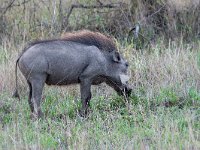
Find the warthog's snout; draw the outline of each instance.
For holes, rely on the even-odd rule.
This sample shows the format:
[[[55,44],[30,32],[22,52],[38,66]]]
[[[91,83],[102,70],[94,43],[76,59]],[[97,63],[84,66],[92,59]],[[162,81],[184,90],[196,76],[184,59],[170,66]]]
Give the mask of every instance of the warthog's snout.
[[[130,78],[130,76],[125,74],[120,74],[120,79],[122,84],[126,85],[128,81]]]

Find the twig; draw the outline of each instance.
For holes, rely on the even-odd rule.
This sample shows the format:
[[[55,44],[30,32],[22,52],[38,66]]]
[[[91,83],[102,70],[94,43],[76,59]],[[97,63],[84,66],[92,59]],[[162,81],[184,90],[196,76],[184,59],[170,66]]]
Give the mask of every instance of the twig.
[[[75,8],[81,8],[88,9],[101,8],[115,8],[120,6],[113,3],[109,4],[102,4],[101,2],[101,5],[88,5],[78,4],[74,4],[70,7]]]
[[[32,0],[25,0],[22,2],[17,4],[13,4],[12,7],[16,6],[20,6],[25,4],[26,3],[30,2]]]
[[[14,4],[15,0],[11,0],[13,1],[9,1],[11,2],[8,4],[9,5],[4,8],[0,8],[4,11],[1,13],[1,17],[0,18],[4,15],[5,15],[9,8],[10,9],[12,7],[24,5],[24,4],[29,2],[32,0],[24,0],[22,3],[18,4]]]
[[[100,0],[96,0],[98,4],[99,3],[100,5],[104,5],[103,4]]]
[[[160,12],[166,5],[165,3],[163,6],[158,9],[158,10],[151,14],[146,17],[145,19],[148,19],[152,17],[156,14]],[[132,27],[128,33],[128,37],[127,40],[128,40],[131,33],[133,31],[136,29],[136,25],[133,27]],[[148,41],[149,44],[150,42],[150,40],[148,39],[142,34],[138,32],[138,34],[142,36],[142,37]],[[139,24],[141,24],[144,20],[143,18],[140,22],[139,20]]]
[[[5,14],[10,7],[12,7],[12,6],[15,1],[16,0],[12,0],[12,2],[11,0],[7,7],[5,7],[3,12],[2,13],[1,17]]]
[[[158,10],[151,14],[152,15],[147,16],[147,19],[153,16],[161,11],[166,5],[165,3],[163,6],[158,9]]]
[[[138,32],[136,33],[141,36],[146,40],[149,42],[151,41],[142,34]],[[129,39],[130,35],[131,32],[137,28],[134,27],[129,31],[127,41]]]
[[[73,9],[77,8],[88,9],[94,9],[109,8],[120,8],[121,6],[121,4],[119,3],[115,3],[105,4],[101,3],[103,2],[97,1],[101,4],[97,5],[90,5],[76,4],[71,5],[71,6],[68,13],[67,14],[65,21],[65,29],[68,24],[68,21],[71,14],[73,10]]]

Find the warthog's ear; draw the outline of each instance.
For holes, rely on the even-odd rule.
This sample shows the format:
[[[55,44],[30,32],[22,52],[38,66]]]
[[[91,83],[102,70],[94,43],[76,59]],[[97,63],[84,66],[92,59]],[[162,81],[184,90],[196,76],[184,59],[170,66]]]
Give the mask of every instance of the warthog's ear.
[[[113,61],[118,62],[120,62],[121,58],[120,54],[118,52],[114,51],[112,53]]]

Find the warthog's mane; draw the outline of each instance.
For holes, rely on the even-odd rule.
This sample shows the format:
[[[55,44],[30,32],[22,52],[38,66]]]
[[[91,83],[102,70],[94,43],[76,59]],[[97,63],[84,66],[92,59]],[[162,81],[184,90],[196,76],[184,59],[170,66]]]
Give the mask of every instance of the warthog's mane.
[[[98,32],[94,32],[87,30],[80,30],[82,31],[70,32],[64,33],[61,38],[63,40],[75,42],[80,43],[86,45],[92,46],[93,45],[99,48],[100,50],[105,51],[112,52],[110,51],[116,50],[116,46],[112,39],[112,38],[109,37],[103,34]]]
[[[30,48],[32,46],[38,44],[51,42],[56,41],[69,41],[79,43],[85,45],[91,46],[95,46],[100,49],[98,50],[109,52],[116,51],[116,46],[113,40],[109,37],[103,34],[98,32],[94,32],[87,30],[79,30],[81,31],[71,32],[67,32],[62,35],[61,38],[45,40],[41,40],[32,42],[27,45],[26,46],[23,50],[21,54],[19,55],[18,59],[22,56],[24,52]]]

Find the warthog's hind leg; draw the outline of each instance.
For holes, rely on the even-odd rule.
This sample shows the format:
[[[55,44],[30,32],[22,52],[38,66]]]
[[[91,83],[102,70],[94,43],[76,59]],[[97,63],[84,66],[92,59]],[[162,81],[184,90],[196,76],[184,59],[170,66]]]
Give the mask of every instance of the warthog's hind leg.
[[[31,108],[32,106],[32,102],[34,107],[34,109],[32,114],[34,118],[39,118],[43,117],[43,114],[41,109],[41,105],[40,102],[41,104],[42,93],[46,78],[46,75],[44,74],[38,74],[34,76],[31,76],[30,80],[29,80],[31,84],[32,89],[31,100]]]
[[[27,81],[29,88],[29,94],[28,101],[31,111],[32,114],[34,110],[34,106],[31,100],[32,96],[32,86],[30,82],[28,81]]]

